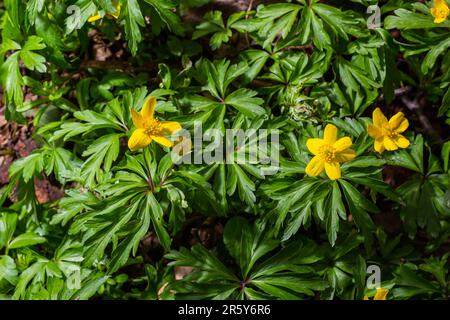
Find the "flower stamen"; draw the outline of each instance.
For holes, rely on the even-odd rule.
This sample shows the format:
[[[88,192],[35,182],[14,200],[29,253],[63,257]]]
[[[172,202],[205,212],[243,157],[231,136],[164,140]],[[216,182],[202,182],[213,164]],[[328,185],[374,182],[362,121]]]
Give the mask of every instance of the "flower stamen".
[[[325,145],[320,148],[319,154],[326,162],[330,163],[334,161],[336,156],[336,151],[334,147],[330,145]]]
[[[145,132],[148,135],[161,135],[162,131],[161,125],[159,121],[156,119],[151,119],[148,124],[144,124]]]

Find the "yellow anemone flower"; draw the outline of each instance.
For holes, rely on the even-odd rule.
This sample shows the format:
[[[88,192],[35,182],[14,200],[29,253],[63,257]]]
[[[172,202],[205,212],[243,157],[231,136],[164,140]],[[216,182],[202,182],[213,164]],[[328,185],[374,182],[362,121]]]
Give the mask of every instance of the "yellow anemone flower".
[[[119,17],[121,8],[120,1],[117,1],[116,10],[116,12],[114,13],[107,13],[107,16],[110,16],[116,19]],[[101,19],[102,17],[102,16],[98,14],[98,11],[95,15],[88,18],[88,22],[93,22]]]
[[[376,291],[376,293],[373,299],[374,300],[387,300],[387,295],[389,291],[388,289],[381,288],[377,288]],[[369,300],[368,296],[366,294],[364,297],[364,300]]]
[[[399,112],[388,121],[387,119],[380,109],[377,107],[373,113],[373,125],[368,125],[368,133],[374,140],[375,138],[374,148],[379,154],[386,150],[391,151],[397,150],[399,148],[407,148],[410,144],[409,140],[400,134],[407,130],[409,123],[402,112]]]
[[[434,0],[434,6],[435,7],[431,8],[431,13],[434,18],[435,18],[434,23],[438,24],[444,22],[450,13],[450,10],[445,0]]]
[[[356,155],[355,151],[351,149],[352,143],[351,139],[349,137],[345,137],[338,140],[336,126],[329,124],[325,127],[323,139],[318,138],[308,139],[306,144],[308,149],[314,156],[307,166],[305,172],[310,176],[317,176],[325,170],[328,177],[332,180],[338,180],[341,176],[340,163],[346,162],[354,159]]]
[[[132,119],[136,129],[132,134],[128,142],[128,147],[133,151],[143,148],[150,144],[153,140],[165,147],[173,147],[173,142],[168,139],[165,135],[171,135],[182,129],[181,125],[177,122],[165,121],[160,121],[154,118],[154,115],[156,103],[156,97],[150,96],[145,102],[140,113],[131,108]]]

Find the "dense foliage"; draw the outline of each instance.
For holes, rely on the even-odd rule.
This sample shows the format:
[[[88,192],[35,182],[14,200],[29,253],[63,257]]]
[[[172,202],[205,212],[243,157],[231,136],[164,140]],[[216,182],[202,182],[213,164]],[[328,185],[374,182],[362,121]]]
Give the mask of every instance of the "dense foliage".
[[[6,0],[0,3],[1,30],[0,75],[3,114],[8,123],[31,127],[37,148],[23,158],[3,144],[1,157],[12,152],[13,161],[8,170],[8,182],[0,188],[0,298],[8,299],[361,299],[374,296],[376,290],[365,285],[370,265],[381,269],[381,288],[388,290],[387,299],[448,299],[449,280],[448,267],[450,224],[450,71],[448,1],[350,0],[243,1],[244,7],[232,1],[184,0]],[[174,132],[181,127],[193,133],[197,121],[206,129],[264,129],[268,134],[279,131],[279,170],[272,174],[262,174],[262,163],[175,164],[170,152],[173,142],[164,140],[162,124]],[[42,202],[36,195],[40,180],[64,191],[62,198]]]

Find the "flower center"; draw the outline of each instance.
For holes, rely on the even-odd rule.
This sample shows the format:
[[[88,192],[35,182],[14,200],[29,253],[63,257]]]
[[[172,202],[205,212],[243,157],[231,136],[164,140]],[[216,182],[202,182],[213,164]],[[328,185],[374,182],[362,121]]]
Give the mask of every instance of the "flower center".
[[[162,130],[161,125],[159,121],[155,119],[151,119],[149,122],[144,125],[145,129],[145,133],[148,135],[152,135],[156,136],[161,135]]]
[[[392,139],[395,139],[398,135],[398,134],[394,129],[393,131],[389,125],[387,125],[382,129],[384,129],[384,133],[386,137],[387,136]]]
[[[446,18],[448,14],[448,10],[445,8],[439,8],[437,11],[437,16],[440,18]]]
[[[327,162],[332,162],[335,160],[336,154],[336,150],[330,145],[325,145],[321,147],[319,153],[322,158]]]

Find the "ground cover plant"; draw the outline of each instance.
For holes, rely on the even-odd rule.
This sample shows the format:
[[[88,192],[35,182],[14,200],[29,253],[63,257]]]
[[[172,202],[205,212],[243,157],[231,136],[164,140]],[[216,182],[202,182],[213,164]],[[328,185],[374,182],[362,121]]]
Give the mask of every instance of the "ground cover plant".
[[[449,299],[450,175],[450,21],[450,1],[368,0],[93,0],[0,0],[1,37],[0,58],[0,299],[312,299],[362,300]],[[227,140],[229,132],[246,133]],[[242,154],[246,161],[233,161]]]

